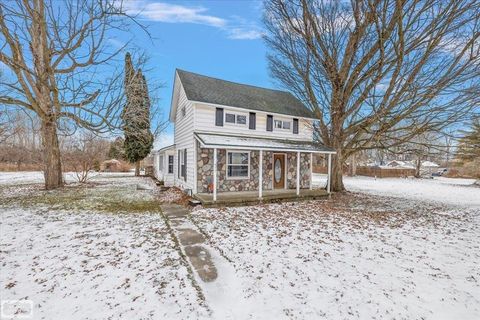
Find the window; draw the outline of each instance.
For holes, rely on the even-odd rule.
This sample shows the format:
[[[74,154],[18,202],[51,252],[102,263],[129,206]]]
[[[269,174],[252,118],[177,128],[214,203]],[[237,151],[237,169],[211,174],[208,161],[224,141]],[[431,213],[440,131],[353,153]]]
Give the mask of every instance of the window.
[[[232,152],[228,151],[227,154],[227,178],[237,179],[241,179],[248,178],[249,176],[250,152]]]
[[[290,130],[291,126],[291,122],[289,121],[275,120],[274,122],[274,126],[277,130],[278,129]]]
[[[246,124],[246,116],[242,115],[237,115],[237,118],[236,123],[239,124]]]
[[[163,155],[160,155],[159,158],[159,170],[162,171],[163,169]]]
[[[228,123],[234,124],[245,125],[247,124],[247,116],[245,115],[236,114],[232,113],[225,113],[225,122]]]
[[[225,122],[228,123],[235,123],[235,114],[227,113],[226,112],[225,118]]]
[[[184,178],[185,180],[185,150],[181,150],[180,155],[180,160],[179,158],[180,164],[180,177]]]
[[[173,155],[169,155],[168,158],[168,172],[169,174],[173,174],[174,162],[174,157]]]

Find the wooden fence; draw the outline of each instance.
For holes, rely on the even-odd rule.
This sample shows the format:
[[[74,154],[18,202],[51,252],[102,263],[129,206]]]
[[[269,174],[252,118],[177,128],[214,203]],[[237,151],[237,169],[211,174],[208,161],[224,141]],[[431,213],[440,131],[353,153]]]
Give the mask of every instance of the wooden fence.
[[[415,176],[415,169],[401,168],[392,168],[376,167],[358,166],[356,170],[356,175],[376,177],[381,178],[394,177],[398,177]],[[313,173],[327,174],[327,167],[323,166],[317,166],[313,165]],[[344,168],[344,173],[347,174],[350,172],[348,167]]]
[[[415,169],[403,168],[394,168],[368,167],[362,166],[357,168],[356,173],[357,175],[377,177],[379,178],[396,177],[400,177],[415,176]]]

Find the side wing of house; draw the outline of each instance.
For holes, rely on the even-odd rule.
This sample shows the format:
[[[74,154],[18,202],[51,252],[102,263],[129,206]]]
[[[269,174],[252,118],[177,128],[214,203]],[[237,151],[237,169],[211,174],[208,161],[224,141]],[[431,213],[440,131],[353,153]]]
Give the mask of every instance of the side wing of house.
[[[162,149],[154,153],[154,174],[158,181],[163,181],[165,186],[174,186],[174,159],[175,151],[174,146],[170,146]]]
[[[183,189],[194,189],[194,134],[194,113],[193,104],[188,100],[180,80],[176,75],[172,103],[176,105],[170,109],[175,113],[170,115],[170,120],[175,123],[174,130],[174,142],[175,146],[174,151],[174,185]]]

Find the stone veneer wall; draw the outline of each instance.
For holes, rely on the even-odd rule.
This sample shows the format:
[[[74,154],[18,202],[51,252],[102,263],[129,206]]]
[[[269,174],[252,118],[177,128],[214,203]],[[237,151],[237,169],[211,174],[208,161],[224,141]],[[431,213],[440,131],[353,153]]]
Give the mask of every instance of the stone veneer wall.
[[[217,170],[218,178],[218,192],[237,191],[258,191],[258,173],[259,151],[250,151],[250,179],[226,179],[226,149],[218,149],[218,166]],[[208,185],[212,182],[213,176],[213,149],[201,148],[197,144],[197,192],[202,193],[208,192]],[[273,152],[265,151],[263,154],[263,160],[264,164],[263,171],[263,190],[273,190]],[[296,153],[287,153],[287,186],[290,188],[296,188]],[[301,183],[301,188],[308,188],[310,179],[310,158],[309,154],[302,154],[301,159],[301,174],[302,178]]]
[[[226,179],[227,172],[226,157],[227,153],[225,149],[218,149],[217,161],[218,165],[217,171],[218,177],[218,192],[233,191],[254,191],[258,190],[258,174],[259,151],[250,151],[250,179]],[[201,193],[208,192],[208,185],[212,182],[213,176],[213,149],[210,149],[197,147],[197,192]],[[263,190],[271,190],[273,185],[273,152],[263,152]]]
[[[304,189],[309,188],[310,184],[310,154],[306,153],[300,153],[300,188]],[[297,161],[296,163],[297,153],[287,153],[287,188],[292,189],[296,189],[296,179]]]

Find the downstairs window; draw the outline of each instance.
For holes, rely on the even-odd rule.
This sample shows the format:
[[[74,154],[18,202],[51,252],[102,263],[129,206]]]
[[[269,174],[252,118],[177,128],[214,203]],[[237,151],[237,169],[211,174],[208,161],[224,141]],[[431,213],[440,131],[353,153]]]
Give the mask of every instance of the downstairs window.
[[[239,152],[227,151],[227,178],[234,179],[245,179],[249,178],[250,152]]]

